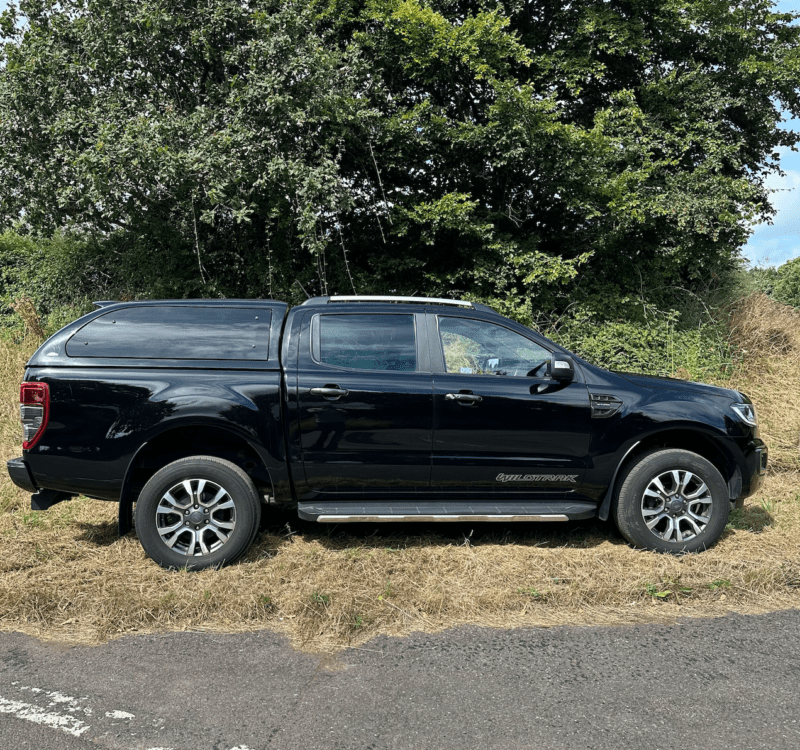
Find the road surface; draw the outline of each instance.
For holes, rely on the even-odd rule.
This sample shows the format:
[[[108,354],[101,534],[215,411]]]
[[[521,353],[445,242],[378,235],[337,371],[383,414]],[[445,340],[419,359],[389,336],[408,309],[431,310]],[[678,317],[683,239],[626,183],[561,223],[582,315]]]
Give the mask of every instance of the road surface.
[[[83,750],[96,748],[198,750],[337,750],[465,750],[646,748],[650,750],[800,748],[800,611],[787,611],[761,616],[733,616],[658,626],[497,630],[472,627],[402,638],[379,637],[361,647],[326,658],[296,653],[284,639],[268,632],[234,635],[191,633],[129,637],[98,647],[63,647],[16,634],[0,634],[0,747],[9,749]]]

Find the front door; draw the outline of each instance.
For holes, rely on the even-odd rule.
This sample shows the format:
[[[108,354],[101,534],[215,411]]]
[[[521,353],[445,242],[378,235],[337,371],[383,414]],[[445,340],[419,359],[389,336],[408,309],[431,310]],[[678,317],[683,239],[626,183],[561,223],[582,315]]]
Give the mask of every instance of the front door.
[[[551,352],[542,345],[510,328],[493,322],[456,315],[430,316],[431,338],[436,348],[431,354],[433,362],[440,361],[434,372],[434,427],[431,489],[433,493],[472,496],[560,497],[580,487],[585,473],[589,446],[590,404],[586,385],[578,379],[568,384],[557,383],[546,375]]]
[[[297,384],[297,421],[305,482],[298,482],[301,498],[309,498],[360,494],[371,497],[410,494],[428,491],[430,476],[432,420],[432,378],[426,363],[428,354],[420,351],[424,343],[417,334],[418,323],[424,324],[424,315],[411,313],[326,313],[314,314],[301,342],[298,359]]]

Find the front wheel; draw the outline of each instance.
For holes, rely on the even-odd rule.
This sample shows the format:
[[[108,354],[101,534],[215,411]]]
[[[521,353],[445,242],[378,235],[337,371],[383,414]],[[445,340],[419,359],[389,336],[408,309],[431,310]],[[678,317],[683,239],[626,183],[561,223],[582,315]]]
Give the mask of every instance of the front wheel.
[[[195,570],[226,565],[239,558],[251,544],[259,528],[261,507],[259,497],[253,482],[241,468],[230,462],[211,456],[196,456],[175,461],[156,472],[145,485],[136,503],[135,516],[137,534],[144,550],[156,562],[164,568],[186,568]]]
[[[645,454],[629,468],[621,483],[615,506],[615,520],[622,535],[633,545],[660,552],[678,553],[702,551],[716,542],[725,528],[730,509],[727,485],[717,468],[703,457],[689,451],[677,449],[666,449]]]

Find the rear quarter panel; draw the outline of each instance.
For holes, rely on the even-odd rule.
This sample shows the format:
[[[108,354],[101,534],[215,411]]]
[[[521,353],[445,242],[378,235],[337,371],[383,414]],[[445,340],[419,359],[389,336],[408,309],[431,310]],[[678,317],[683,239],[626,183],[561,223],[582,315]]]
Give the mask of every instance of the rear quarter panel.
[[[93,367],[31,367],[26,372],[26,380],[48,382],[51,392],[50,422],[39,443],[25,455],[38,486],[113,500],[118,499],[130,460],[143,443],[174,427],[210,425],[223,427],[246,439],[261,457],[270,472],[277,491],[288,483],[281,419],[280,371],[276,370],[177,370],[153,368],[128,369]]]

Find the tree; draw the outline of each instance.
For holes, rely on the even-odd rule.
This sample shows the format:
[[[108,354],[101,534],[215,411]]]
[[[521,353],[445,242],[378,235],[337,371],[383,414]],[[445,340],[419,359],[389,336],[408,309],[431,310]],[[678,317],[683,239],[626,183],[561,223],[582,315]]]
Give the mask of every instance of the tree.
[[[431,292],[485,297],[519,316],[578,304],[597,316],[629,315],[646,304],[673,306],[676,289],[696,290],[729,273],[747,236],[749,220],[772,215],[763,178],[777,167],[776,148],[795,145],[800,135],[780,129],[781,109],[800,116],[800,29],[767,0],[507,0],[501,4],[460,0],[245,0],[27,0],[5,15],[0,95],[0,221],[41,232],[74,227],[108,238],[109,274],[122,273],[131,293],[290,295],[295,277],[319,292]]]
[[[356,48],[341,51],[316,30],[314,16],[304,3],[168,0],[71,0],[61,3],[37,0],[20,4],[27,24],[21,31],[13,26],[14,12],[6,14],[5,67],[0,77],[0,215],[8,223],[22,216],[25,226],[40,233],[68,227],[106,236],[112,274],[116,256],[134,293],[158,291],[181,295],[274,294],[286,293],[294,273],[307,273],[309,264],[324,272],[325,254],[336,217],[352,209],[351,187],[337,165],[353,127],[370,114],[369,73]]]

